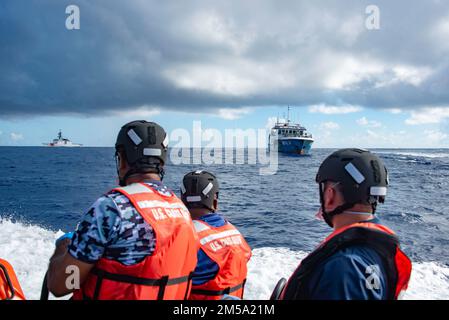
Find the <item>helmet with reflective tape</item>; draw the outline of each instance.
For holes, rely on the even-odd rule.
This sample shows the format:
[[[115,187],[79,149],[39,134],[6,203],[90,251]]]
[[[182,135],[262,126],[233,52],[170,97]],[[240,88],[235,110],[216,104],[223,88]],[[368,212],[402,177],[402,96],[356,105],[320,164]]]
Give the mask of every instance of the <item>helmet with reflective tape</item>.
[[[125,177],[128,177],[132,174],[139,173],[156,172],[163,176],[163,166],[166,162],[168,146],[168,138],[164,129],[156,123],[143,120],[139,120],[128,123],[122,127],[118,135],[115,147],[117,152],[123,152],[126,157],[126,160],[131,169]],[[122,180],[120,184],[125,183]]]
[[[217,180],[215,176],[211,173],[206,171],[199,170],[188,173],[184,176],[181,188],[181,198],[185,205],[189,208],[200,208],[204,207],[214,212],[215,212],[214,201],[218,197],[219,189],[219,185]]]
[[[335,152],[328,156],[321,165],[316,176],[316,182],[320,184],[320,198],[322,206],[323,215],[328,224],[331,217],[344,211],[352,207],[356,204],[362,204],[371,205],[374,213],[378,202],[383,203],[387,193],[387,187],[389,183],[387,170],[380,158],[374,154],[366,150],[352,148],[354,149],[342,149]],[[323,199],[324,183],[328,181],[338,183],[342,192],[344,198],[345,204],[337,208],[331,212],[325,212]]]

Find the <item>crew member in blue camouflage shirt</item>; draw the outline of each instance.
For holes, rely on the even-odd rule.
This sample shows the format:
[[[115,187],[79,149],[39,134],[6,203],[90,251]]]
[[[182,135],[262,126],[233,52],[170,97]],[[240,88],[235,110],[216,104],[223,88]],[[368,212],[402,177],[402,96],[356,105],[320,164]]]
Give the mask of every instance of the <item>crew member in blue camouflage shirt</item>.
[[[197,261],[198,240],[188,211],[180,199],[162,183],[168,143],[167,136],[163,128],[155,123],[143,121],[135,121],[123,126],[118,136],[116,145],[117,171],[121,188],[116,188],[99,198],[83,216],[71,238],[66,236],[56,244],[56,250],[50,261],[47,279],[49,289],[55,296],[62,296],[74,292],[73,299],[186,299],[190,291],[192,274]],[[68,266],[78,266],[80,288],[67,287],[66,282],[68,275],[66,271]],[[145,202],[147,206],[139,206],[140,201]],[[160,213],[155,217],[154,212]]]

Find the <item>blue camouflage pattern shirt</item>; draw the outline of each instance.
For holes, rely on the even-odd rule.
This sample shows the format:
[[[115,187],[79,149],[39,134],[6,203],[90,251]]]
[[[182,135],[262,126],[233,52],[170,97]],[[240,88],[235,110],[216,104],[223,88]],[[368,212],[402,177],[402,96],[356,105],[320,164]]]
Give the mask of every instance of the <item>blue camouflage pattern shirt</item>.
[[[78,225],[71,243],[69,247],[69,252],[75,259],[92,264],[96,263],[99,259],[104,258],[114,260],[126,265],[133,265],[142,261],[148,256],[152,255],[156,244],[156,240],[153,228],[142,217],[137,211],[127,197],[118,192],[112,192],[99,198],[92,206],[82,218]],[[159,181],[150,181],[145,183],[160,192],[166,194],[171,191]]]

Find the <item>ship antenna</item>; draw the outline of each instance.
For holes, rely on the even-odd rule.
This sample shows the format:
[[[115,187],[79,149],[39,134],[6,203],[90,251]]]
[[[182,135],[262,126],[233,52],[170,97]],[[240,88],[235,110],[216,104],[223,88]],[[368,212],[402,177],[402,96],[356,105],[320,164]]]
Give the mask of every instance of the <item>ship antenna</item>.
[[[287,119],[287,123],[290,123],[290,106],[288,106],[288,112]]]

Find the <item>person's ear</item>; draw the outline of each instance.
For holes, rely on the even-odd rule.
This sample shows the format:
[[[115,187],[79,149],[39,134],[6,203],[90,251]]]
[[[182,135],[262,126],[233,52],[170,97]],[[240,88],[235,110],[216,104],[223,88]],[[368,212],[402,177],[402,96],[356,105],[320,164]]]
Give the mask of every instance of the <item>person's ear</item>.
[[[334,189],[334,188],[327,187],[325,190],[324,202],[326,207],[330,207],[331,206],[335,203],[335,199],[336,193]]]
[[[127,169],[127,165],[128,166],[126,161],[123,155],[123,152],[119,152],[119,167],[122,171],[123,170]]]

